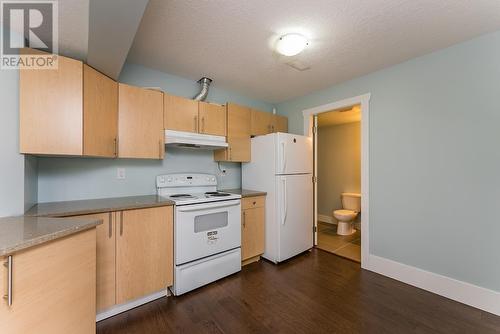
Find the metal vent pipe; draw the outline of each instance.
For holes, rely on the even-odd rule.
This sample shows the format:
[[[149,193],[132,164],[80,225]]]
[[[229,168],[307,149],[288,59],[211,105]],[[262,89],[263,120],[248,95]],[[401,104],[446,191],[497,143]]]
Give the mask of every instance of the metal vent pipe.
[[[201,88],[200,92],[195,96],[194,95],[193,99],[199,101],[204,101],[208,95],[209,87],[212,81],[213,80],[207,77],[203,77],[197,82],[200,84]]]

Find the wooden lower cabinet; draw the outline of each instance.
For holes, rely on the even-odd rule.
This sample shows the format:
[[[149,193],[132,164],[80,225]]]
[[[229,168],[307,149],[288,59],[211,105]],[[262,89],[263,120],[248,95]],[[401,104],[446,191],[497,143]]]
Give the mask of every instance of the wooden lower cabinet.
[[[12,255],[13,267],[13,303],[9,307],[4,299],[0,300],[0,333],[18,334],[37,333],[65,334],[70,333],[81,334],[95,333],[95,310],[96,246],[96,229],[91,229],[60,239],[36,246]],[[7,269],[2,265],[0,269],[0,295],[6,294],[7,278]],[[3,257],[2,264],[7,259]]]
[[[119,217],[117,219],[118,231],[116,239],[116,303],[121,304],[164,289],[173,284],[173,208],[170,206],[153,208],[122,211],[118,213]]]
[[[256,197],[250,197],[242,199],[242,247],[241,245],[242,261],[245,262],[253,259],[258,260],[261,254],[263,254],[265,249],[265,196],[260,196]]]
[[[96,227],[96,242],[97,246],[96,269],[96,308],[97,312],[104,310],[116,304],[115,281],[115,277],[116,251],[115,253],[116,241],[115,237],[116,233],[115,214],[116,213],[111,212],[107,213],[81,216],[83,218],[93,218],[102,219],[103,223]]]

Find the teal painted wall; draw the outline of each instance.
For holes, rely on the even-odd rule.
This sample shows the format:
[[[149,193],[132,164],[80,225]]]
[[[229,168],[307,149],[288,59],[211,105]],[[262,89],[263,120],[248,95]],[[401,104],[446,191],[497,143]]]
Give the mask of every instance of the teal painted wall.
[[[370,253],[500,292],[500,223],[499,219],[500,197],[500,103],[500,31],[343,83],[318,92],[276,105],[279,113],[289,117],[291,132],[303,133],[302,110],[362,94],[371,93],[369,153],[370,161]]]
[[[228,188],[241,187],[241,163],[225,163],[221,166],[228,171],[224,176],[218,170],[211,151],[198,151],[169,148],[164,160],[106,159],[78,158],[38,158],[38,202],[44,202],[96,198],[152,194],[156,193],[155,184],[155,177],[161,174],[179,172],[199,172],[216,174],[220,188]],[[126,64],[120,76],[120,82],[146,87],[158,87],[172,94],[187,97],[192,97],[198,92],[199,86],[196,82],[133,64]],[[220,89],[215,85],[210,89],[207,101],[222,103],[230,101],[250,106],[268,111],[272,111],[273,105],[246,97],[240,94]],[[126,179],[120,181],[116,177],[116,171],[117,167],[126,168]]]

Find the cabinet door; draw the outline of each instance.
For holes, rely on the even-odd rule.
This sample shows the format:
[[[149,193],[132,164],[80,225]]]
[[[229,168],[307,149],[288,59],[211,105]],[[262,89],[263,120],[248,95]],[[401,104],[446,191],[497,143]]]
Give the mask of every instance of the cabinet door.
[[[198,101],[177,96],[171,95],[164,93],[164,129],[192,132],[198,132]]]
[[[151,90],[119,83],[119,134],[118,147],[119,157],[124,158],[140,158],[163,159],[165,152],[163,124],[163,93],[159,91]]]
[[[251,135],[263,135],[274,132],[274,118],[272,113],[264,112],[252,109],[251,116]]]
[[[242,246],[241,244],[242,261],[258,256],[264,253],[265,243],[265,211],[264,207],[259,207],[257,208],[243,210],[242,215]]]
[[[95,218],[100,219],[104,222],[96,227],[96,243],[97,247],[96,262],[96,305],[97,313],[116,304],[115,291],[115,271],[116,259],[115,254],[116,234],[115,213],[113,212],[99,214],[78,216],[82,218]]]
[[[227,149],[221,150],[216,150],[214,153],[214,160],[219,161],[250,162],[251,158],[251,148],[250,133],[251,111],[249,108],[231,103],[227,103],[227,139],[229,146]]]
[[[169,207],[162,207],[124,211],[117,213],[118,226],[116,264],[116,294],[117,304],[119,304],[166,289],[173,284],[173,208]]]
[[[224,105],[212,104],[214,103],[199,102],[199,132],[205,134],[224,136],[226,136],[226,109]]]
[[[110,157],[117,157],[118,115],[118,83],[88,66],[84,64],[84,86],[83,90],[84,94],[83,105],[84,112],[83,125],[83,154],[87,156]]]
[[[82,334],[95,333],[95,313],[96,246],[96,232],[94,228],[71,236],[53,241],[16,253],[12,257],[13,264],[12,305],[8,306],[5,300],[0,299],[0,333],[20,334],[31,333],[41,333],[62,334],[71,333]],[[5,295],[7,269],[2,265],[0,269],[0,294]]]
[[[83,154],[83,66],[82,62],[58,55],[58,69],[52,70],[21,69],[19,86],[20,90],[20,152],[31,154],[78,155]]]
[[[279,132],[288,133],[288,118],[284,116],[274,115],[274,132]]]

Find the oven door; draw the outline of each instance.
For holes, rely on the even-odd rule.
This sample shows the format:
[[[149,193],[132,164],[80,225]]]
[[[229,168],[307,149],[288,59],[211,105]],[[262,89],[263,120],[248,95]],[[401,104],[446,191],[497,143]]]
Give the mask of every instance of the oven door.
[[[240,199],[208,203],[179,206],[176,207],[175,227],[175,253],[176,265],[180,265],[195,260],[236,248],[241,246],[241,208]]]

